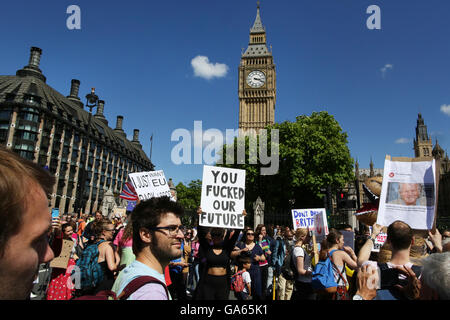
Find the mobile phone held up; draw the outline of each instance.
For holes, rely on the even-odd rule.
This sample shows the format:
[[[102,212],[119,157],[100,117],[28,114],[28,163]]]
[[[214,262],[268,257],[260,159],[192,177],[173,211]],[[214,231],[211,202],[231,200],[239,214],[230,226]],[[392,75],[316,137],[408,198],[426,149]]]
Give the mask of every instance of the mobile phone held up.
[[[52,212],[52,220],[55,219],[59,218],[59,209],[57,208],[53,208],[51,214]]]

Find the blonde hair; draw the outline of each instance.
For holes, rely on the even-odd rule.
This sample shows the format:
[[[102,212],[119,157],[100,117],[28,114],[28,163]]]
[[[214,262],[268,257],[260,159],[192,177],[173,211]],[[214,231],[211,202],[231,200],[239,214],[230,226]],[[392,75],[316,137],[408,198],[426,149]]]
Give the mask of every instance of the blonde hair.
[[[294,235],[297,242],[300,241],[300,238],[304,237],[308,234],[308,230],[305,228],[300,228],[296,229],[296,230]]]

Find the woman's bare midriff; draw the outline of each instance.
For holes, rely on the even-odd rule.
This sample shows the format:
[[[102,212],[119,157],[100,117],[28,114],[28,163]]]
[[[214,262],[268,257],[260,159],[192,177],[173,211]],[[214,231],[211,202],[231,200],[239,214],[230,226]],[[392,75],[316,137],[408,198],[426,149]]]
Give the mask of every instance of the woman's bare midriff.
[[[208,269],[208,274],[211,275],[218,276],[222,276],[227,274],[226,268],[220,267],[211,267],[209,268]]]

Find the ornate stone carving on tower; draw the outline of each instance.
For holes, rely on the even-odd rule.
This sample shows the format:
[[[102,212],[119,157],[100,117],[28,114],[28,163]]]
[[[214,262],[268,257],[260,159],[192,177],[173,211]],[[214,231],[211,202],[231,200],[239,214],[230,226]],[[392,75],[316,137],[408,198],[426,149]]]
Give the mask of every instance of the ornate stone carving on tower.
[[[253,227],[254,231],[259,224],[264,224],[264,208],[265,204],[262,201],[260,197],[259,196],[253,206],[254,212],[254,229]]]
[[[113,211],[117,206],[114,195],[111,189],[112,188],[108,189],[104,196],[101,206],[102,210],[101,208],[102,213],[105,218],[111,219],[111,215]]]
[[[266,32],[261,22],[259,0],[258,2],[256,19],[250,31],[250,39],[248,47],[242,55],[239,70],[239,135],[248,135],[253,129],[257,135],[260,130],[275,122],[276,82],[276,71],[271,50],[267,49]]]
[[[424,120],[421,115],[419,112],[418,116],[416,130],[416,137],[414,140],[414,150],[416,158],[427,157],[432,157],[432,140],[428,137],[427,128],[428,127],[424,124]]]

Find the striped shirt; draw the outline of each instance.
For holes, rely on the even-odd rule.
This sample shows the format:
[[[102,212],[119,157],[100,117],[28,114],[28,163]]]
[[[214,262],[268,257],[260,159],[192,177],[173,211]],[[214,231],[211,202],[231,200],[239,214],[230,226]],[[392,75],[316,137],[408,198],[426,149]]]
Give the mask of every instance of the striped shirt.
[[[261,242],[257,241],[257,244],[260,245],[264,252],[266,259],[265,261],[259,261],[259,266],[262,267],[268,265],[269,258],[270,256],[268,253],[268,252],[270,248],[270,243],[268,239],[264,238]]]

